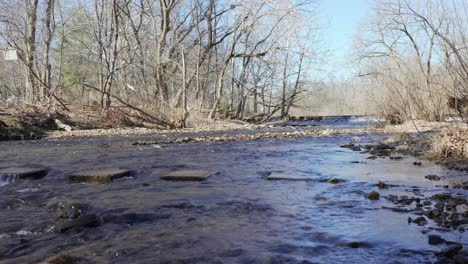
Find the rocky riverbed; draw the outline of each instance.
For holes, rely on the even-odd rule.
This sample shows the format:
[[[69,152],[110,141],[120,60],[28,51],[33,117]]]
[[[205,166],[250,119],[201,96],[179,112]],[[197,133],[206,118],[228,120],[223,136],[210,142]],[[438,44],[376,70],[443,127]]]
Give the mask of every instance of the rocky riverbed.
[[[254,132],[220,132],[199,134],[55,139],[24,142],[5,142],[0,145],[0,168],[22,167],[47,170],[47,175],[40,177],[4,177],[0,192],[0,214],[3,220],[0,226],[0,263],[127,263],[137,261],[155,263],[461,263],[466,263],[468,242],[467,203],[468,175],[464,172],[450,170],[430,162],[394,152],[395,145],[374,143],[383,141],[389,135],[377,134],[349,134],[306,132],[299,136],[259,136]]]

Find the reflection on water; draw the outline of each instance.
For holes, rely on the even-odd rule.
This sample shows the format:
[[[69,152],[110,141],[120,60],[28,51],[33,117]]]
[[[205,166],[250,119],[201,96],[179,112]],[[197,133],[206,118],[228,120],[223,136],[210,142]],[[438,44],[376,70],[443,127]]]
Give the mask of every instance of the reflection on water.
[[[417,186],[426,196],[442,192],[455,192],[467,196],[467,191],[460,189],[445,189],[437,185],[453,185],[467,179],[466,174],[450,171],[424,161],[422,167],[413,166],[414,159],[392,160],[388,159],[366,160],[367,156],[338,147],[350,141],[351,136],[339,135],[283,140],[267,140],[163,145],[161,149],[150,146],[132,146],[132,138],[88,139],[3,143],[0,155],[0,167],[29,165],[49,167],[49,176],[39,180],[17,180],[0,188],[0,213],[2,220],[0,227],[0,259],[7,263],[33,262],[64,253],[98,263],[131,263],[138,259],[151,263],[164,263],[174,260],[190,263],[411,263],[431,262],[439,246],[428,246],[426,235],[421,232],[427,228],[407,224],[408,213],[400,213],[382,208],[394,206],[387,200],[372,201],[364,199],[363,193],[376,189],[383,197],[390,194],[414,196],[413,186]],[[102,224],[95,228],[85,228],[78,232],[59,234],[52,230],[58,221],[54,205],[63,202],[85,204],[102,219]],[[129,169],[135,171],[135,177],[101,185],[69,184],[64,181],[64,176],[77,170],[107,168],[113,167]],[[200,169],[220,172],[204,182],[170,182],[160,180],[158,176],[176,169]],[[308,182],[269,181],[264,179],[270,171],[314,178]],[[468,239],[465,233],[453,231],[441,233],[446,239],[467,245]],[[380,191],[374,186],[379,180],[398,186]],[[424,179],[427,174],[436,174],[444,177],[443,181],[435,182]],[[333,177],[348,180],[339,184],[329,184],[325,180]],[[361,137],[364,142],[380,139],[379,135]],[[350,163],[361,160],[366,163]]]

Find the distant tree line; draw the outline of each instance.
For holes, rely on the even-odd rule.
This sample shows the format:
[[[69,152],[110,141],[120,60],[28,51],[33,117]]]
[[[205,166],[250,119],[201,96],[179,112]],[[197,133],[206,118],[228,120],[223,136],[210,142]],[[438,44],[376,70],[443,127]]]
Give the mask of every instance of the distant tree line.
[[[370,19],[362,28],[357,40],[356,56],[360,64],[360,76],[367,80],[368,84],[373,87],[371,96],[376,101],[381,112],[388,120],[397,123],[410,119],[422,119],[432,121],[444,121],[444,115],[450,112],[456,115],[466,119],[468,111],[468,2],[464,0],[422,0],[418,1],[402,0],[380,0],[375,2]]]
[[[183,127],[191,113],[211,118],[242,118],[247,114],[279,115],[286,117],[290,109],[311,83],[312,69],[321,58],[316,3],[310,0],[236,0],[232,1],[212,0],[86,0],[76,1],[54,0],[28,0],[22,1],[0,0],[0,46],[17,51],[18,61],[6,61],[0,58],[0,100],[14,100],[16,104],[30,104],[52,109],[71,111],[92,110],[103,113],[116,106],[125,106],[163,123]]]

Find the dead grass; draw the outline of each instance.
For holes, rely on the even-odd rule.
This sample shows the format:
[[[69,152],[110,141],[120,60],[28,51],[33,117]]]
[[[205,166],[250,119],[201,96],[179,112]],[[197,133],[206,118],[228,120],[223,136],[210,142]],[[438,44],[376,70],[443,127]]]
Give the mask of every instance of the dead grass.
[[[465,126],[453,126],[455,127],[446,128],[442,130],[442,132],[432,137],[432,150],[429,156],[434,159],[443,161],[448,160],[459,160],[468,159],[468,128]]]
[[[398,125],[390,125],[385,127],[385,131],[388,133],[418,133],[434,131],[435,132],[454,126],[454,123],[442,122],[431,122],[420,120],[410,120]],[[460,124],[461,127],[466,124]]]

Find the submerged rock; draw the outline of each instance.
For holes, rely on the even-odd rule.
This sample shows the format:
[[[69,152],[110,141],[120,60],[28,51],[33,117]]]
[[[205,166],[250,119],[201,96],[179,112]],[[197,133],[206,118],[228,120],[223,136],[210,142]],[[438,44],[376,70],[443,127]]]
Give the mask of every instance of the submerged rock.
[[[438,253],[436,254],[439,256],[451,258],[455,256],[461,249],[462,251],[463,246],[461,244],[455,243],[449,245]]]
[[[58,204],[56,212],[58,217],[60,218],[67,219],[74,219],[79,217],[84,216],[90,207],[89,205],[85,204],[74,203],[70,204],[65,202],[62,202]]]
[[[132,176],[132,172],[127,170],[121,169],[104,169],[102,170],[88,170],[77,172],[68,176],[67,177],[67,181],[75,183],[79,182],[98,183],[107,183],[120,178]]]
[[[343,179],[334,178],[332,178],[327,181],[330,183],[335,184],[345,182],[347,181]]]
[[[288,175],[290,174],[280,173],[273,173],[267,177],[265,178],[268,180],[277,180],[296,181],[309,181],[313,179],[311,178],[306,176]]]
[[[10,176],[15,178],[18,179],[39,179],[45,177],[48,173],[46,169],[40,168],[19,167],[11,167],[4,169],[0,170],[0,177],[6,176]]]
[[[82,259],[75,257],[67,255],[57,255],[59,256],[54,256],[40,263],[41,264],[71,264],[78,263],[82,261]]]
[[[374,191],[371,192],[365,195],[365,199],[366,198],[370,200],[379,200],[380,198],[380,194],[378,192]]]
[[[386,189],[390,187],[391,186],[381,181],[379,181],[377,185],[379,189]]]
[[[364,242],[352,241],[354,242],[347,242],[342,245],[348,247],[353,248],[369,248],[373,247],[368,243]]]
[[[354,151],[361,151],[361,147],[357,145],[354,145],[353,143],[350,143],[340,146],[342,148],[346,148],[350,149]]]
[[[454,260],[456,264],[467,264],[468,262],[468,256],[460,254],[458,254],[454,256],[453,259]]]
[[[425,217],[421,216],[417,218],[412,221],[412,222],[417,224],[421,226],[423,226],[427,224],[427,221]]]
[[[76,219],[69,220],[56,224],[55,229],[56,232],[58,232],[62,233],[67,231],[71,229],[78,228],[86,227],[90,228],[92,227],[96,227],[100,225],[102,221],[101,220],[96,214],[91,214],[89,215],[85,215],[80,217]]]
[[[204,181],[213,174],[212,172],[201,170],[178,170],[180,171],[175,171],[165,175],[160,178],[164,180],[181,181]]]
[[[425,179],[427,179],[433,181],[440,181],[441,179],[441,177],[436,175],[427,175],[426,177],[425,175]]]
[[[437,235],[432,234],[434,235],[429,235],[428,238],[428,243],[431,245],[438,245],[444,243],[445,243],[445,239],[441,238],[441,236]]]
[[[440,200],[447,200],[451,199],[451,194],[449,193],[439,193],[441,194],[436,194],[432,196],[433,199]]]

